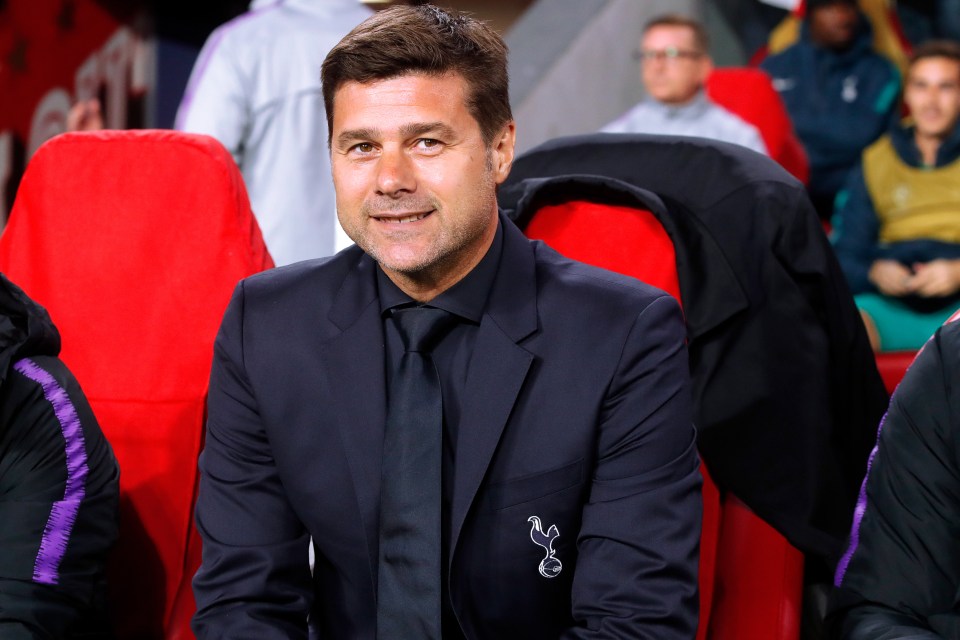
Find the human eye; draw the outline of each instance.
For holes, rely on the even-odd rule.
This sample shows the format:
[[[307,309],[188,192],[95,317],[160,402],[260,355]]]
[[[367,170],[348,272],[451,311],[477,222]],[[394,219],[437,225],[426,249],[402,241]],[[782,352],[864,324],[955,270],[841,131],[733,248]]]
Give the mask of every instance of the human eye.
[[[368,155],[374,151],[374,144],[367,142],[360,142],[355,144],[354,144],[348,148],[348,153],[355,155]]]
[[[416,150],[428,153],[438,153],[443,147],[443,143],[437,139],[427,138],[418,138],[415,142],[414,146]]]

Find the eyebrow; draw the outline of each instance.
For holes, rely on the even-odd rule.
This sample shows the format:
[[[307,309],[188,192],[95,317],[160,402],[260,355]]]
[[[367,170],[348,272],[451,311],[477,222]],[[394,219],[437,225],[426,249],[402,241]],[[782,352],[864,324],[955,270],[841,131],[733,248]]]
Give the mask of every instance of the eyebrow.
[[[369,140],[374,139],[380,136],[380,129],[361,128],[341,132],[337,137],[337,146],[342,147],[355,140]]]
[[[418,137],[430,133],[435,133],[443,137],[452,137],[456,134],[451,126],[437,120],[436,122],[416,123],[405,125],[400,128],[400,133],[403,138],[407,138]]]
[[[421,136],[425,134],[434,134],[448,138],[455,137],[455,130],[444,122],[436,121],[435,122],[413,123],[401,126],[399,131],[401,138],[406,139]],[[377,128],[359,128],[341,132],[337,137],[337,145],[341,147],[357,140],[375,140],[382,137],[382,131]]]

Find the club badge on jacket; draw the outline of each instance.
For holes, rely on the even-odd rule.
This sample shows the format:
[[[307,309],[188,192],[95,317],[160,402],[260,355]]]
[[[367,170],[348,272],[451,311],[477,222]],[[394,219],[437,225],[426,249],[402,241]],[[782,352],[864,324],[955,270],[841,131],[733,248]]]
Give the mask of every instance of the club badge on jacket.
[[[555,551],[553,548],[553,543],[559,536],[559,530],[555,524],[550,526],[546,532],[543,531],[540,518],[536,516],[530,516],[527,521],[532,523],[532,527],[530,533],[531,540],[546,551],[546,555],[539,565],[539,573],[546,578],[554,578],[562,571],[562,563],[555,556]]]

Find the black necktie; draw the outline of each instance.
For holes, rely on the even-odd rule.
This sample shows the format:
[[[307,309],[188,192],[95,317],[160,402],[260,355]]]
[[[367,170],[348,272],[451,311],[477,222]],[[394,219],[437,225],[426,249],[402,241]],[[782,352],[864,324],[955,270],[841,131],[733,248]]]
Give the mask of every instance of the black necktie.
[[[429,353],[455,320],[453,315],[432,307],[413,307],[394,310],[391,315],[400,333],[405,351],[390,383],[382,465],[377,622],[379,640],[439,640],[441,636],[441,507],[442,399],[438,373]]]

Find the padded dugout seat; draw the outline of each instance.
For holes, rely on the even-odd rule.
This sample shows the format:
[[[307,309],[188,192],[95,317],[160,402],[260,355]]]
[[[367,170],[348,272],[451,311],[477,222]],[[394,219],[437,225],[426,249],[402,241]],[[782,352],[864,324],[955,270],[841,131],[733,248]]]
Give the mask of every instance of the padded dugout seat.
[[[119,639],[145,638],[192,639],[188,624],[194,610],[191,581],[200,559],[200,542],[193,525],[193,508],[198,478],[197,459],[202,443],[205,402],[215,334],[236,282],[273,264],[252,214],[242,178],[230,154],[214,138],[170,131],[106,131],[64,134],[45,143],[33,157],[22,180],[8,225],[0,239],[0,268],[47,309],[62,334],[62,357],[78,378],[121,466],[121,519],[119,540],[108,571],[112,614]]]
[[[879,352],[875,354],[877,367],[888,391],[891,395],[920,351],[906,350],[908,351],[891,351]],[[960,310],[957,310],[944,324],[950,323],[960,319]]]
[[[904,376],[907,369],[912,363],[917,354],[917,351],[893,351],[889,352],[877,352],[876,357],[877,367],[888,393],[892,394],[895,389]]]
[[[763,638],[767,640],[796,640],[799,636],[800,611],[802,599],[803,556],[772,528],[757,517],[740,501],[730,494],[722,495],[710,477],[706,467],[700,466],[704,476],[703,497],[704,507],[700,554],[700,622],[697,638],[716,640]],[[655,214],[649,209],[584,200],[574,200],[539,207],[524,229],[529,237],[542,240],[568,257],[635,277],[665,291],[682,303],[673,242]],[[647,193],[652,210],[664,207],[656,196]]]

